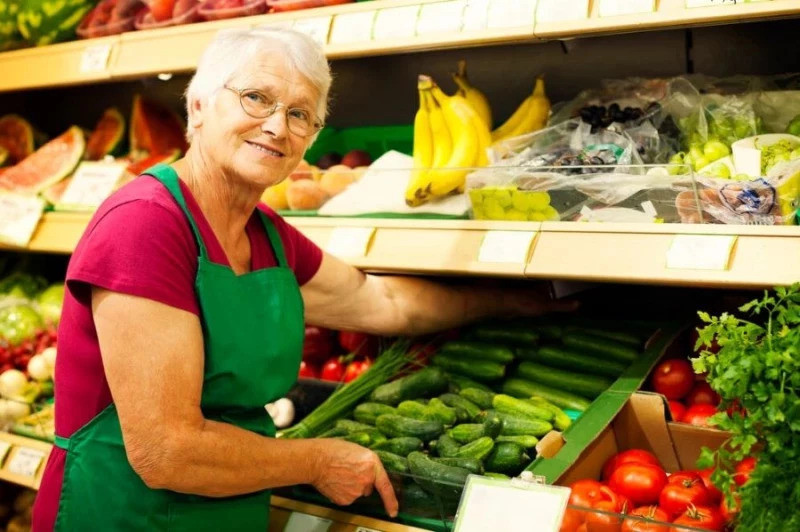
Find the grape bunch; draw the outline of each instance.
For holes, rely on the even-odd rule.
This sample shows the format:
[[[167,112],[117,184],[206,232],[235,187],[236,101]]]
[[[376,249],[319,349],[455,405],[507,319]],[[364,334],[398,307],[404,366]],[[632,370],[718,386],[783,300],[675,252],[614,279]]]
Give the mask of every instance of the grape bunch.
[[[612,103],[608,107],[599,105],[590,105],[579,109],[578,114],[582,121],[592,126],[592,133],[596,133],[599,129],[608,127],[613,123],[621,123],[625,124],[638,121],[655,110],[650,108],[659,104],[653,104],[649,107],[647,112],[637,107],[628,107],[622,108],[616,103]]]

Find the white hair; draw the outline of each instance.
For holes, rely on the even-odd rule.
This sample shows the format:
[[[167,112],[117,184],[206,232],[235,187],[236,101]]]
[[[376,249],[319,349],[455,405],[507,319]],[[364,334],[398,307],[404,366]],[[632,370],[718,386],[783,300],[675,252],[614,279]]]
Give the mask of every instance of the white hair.
[[[317,114],[323,122],[327,114],[328,95],[332,80],[330,69],[321,46],[307,35],[293,30],[273,28],[221,30],[201,55],[196,71],[187,88],[186,93],[187,117],[194,99],[208,100],[237,74],[244,70],[262,54],[266,51],[281,53],[289,66],[296,68],[303,77],[307,78],[320,95]],[[190,122],[187,128],[187,138],[191,141],[195,129]]]

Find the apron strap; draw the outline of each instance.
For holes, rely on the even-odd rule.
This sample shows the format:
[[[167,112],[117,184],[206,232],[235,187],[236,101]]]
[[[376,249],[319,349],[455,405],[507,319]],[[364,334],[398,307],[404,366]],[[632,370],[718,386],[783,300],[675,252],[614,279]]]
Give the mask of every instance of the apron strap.
[[[184,196],[180,187],[178,175],[172,167],[167,164],[162,163],[153,167],[147,175],[151,175],[164,185],[182,209],[189,222],[195,236],[201,258],[207,259],[208,256],[206,248],[198,228],[194,219],[186,204]]]
[[[55,446],[63,450],[68,450],[69,444],[69,438],[62,437],[57,435],[55,435],[54,442]]]
[[[276,227],[263,211],[257,209],[266,231],[269,240],[278,263],[278,266],[286,268],[289,266],[286,258],[285,251],[282,241]]]

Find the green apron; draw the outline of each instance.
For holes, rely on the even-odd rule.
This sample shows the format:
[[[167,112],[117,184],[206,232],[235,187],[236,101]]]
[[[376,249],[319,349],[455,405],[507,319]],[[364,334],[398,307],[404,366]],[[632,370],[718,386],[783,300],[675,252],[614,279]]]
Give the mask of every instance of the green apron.
[[[201,406],[205,418],[228,423],[270,437],[275,435],[275,426],[263,406],[285,395],[296,380],[300,363],[304,331],[302,299],[295,276],[288,266],[280,238],[274,226],[263,213],[259,212],[277,260],[277,267],[254,271],[238,276],[230,268],[209,262],[206,248],[180,189],[178,176],[170,166],[158,165],[149,172],[167,188],[183,210],[194,232],[200,253],[195,287],[200,306],[204,338],[205,364]],[[97,530],[110,531],[158,530],[181,531],[265,531],[268,527],[270,492],[266,491],[228,498],[211,498],[148,488],[133,470],[127,459],[116,408],[111,404],[68,439],[56,436],[56,444],[67,451],[62,491],[56,523],[56,530],[69,531]]]

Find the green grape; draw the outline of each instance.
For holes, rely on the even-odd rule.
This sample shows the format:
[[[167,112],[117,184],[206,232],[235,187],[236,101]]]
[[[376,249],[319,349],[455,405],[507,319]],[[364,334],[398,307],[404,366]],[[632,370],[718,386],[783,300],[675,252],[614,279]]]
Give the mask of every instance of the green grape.
[[[711,162],[704,156],[700,156],[702,157],[696,158],[694,160],[694,169],[697,170],[701,169],[708,165]]]
[[[487,219],[486,215],[482,206],[473,204],[473,218],[478,220],[482,220]]]
[[[544,191],[539,191],[530,193],[530,200],[531,210],[536,211],[542,211],[546,209],[549,205],[551,199],[548,193]]]
[[[544,215],[546,220],[553,221],[558,221],[560,218],[558,211],[551,206],[547,206],[546,208],[542,210],[542,214]]]
[[[529,192],[518,190],[514,190],[511,195],[512,203],[513,208],[519,211],[526,212],[530,209],[530,201]]]
[[[684,156],[684,163],[693,169],[695,169],[695,165],[694,158],[691,153],[689,153]]]
[[[698,145],[694,145],[690,146],[689,154],[693,158],[691,159],[696,160],[700,158],[704,158],[703,145],[702,144]]]
[[[527,221],[528,218],[526,213],[522,211],[515,209],[510,209],[505,212],[504,217],[505,220],[516,221]]]
[[[706,168],[703,174],[726,179],[731,177],[731,173],[729,167],[723,163],[716,163],[718,164],[713,164]]]
[[[486,198],[483,203],[483,208],[485,216],[485,219],[499,220],[503,219],[505,212],[502,206],[501,207],[496,198],[492,197],[493,198]]]
[[[528,220],[531,221],[535,221],[539,222],[546,221],[547,219],[546,215],[542,212],[533,211],[528,213]]]
[[[493,196],[496,200],[499,205],[504,208],[511,206],[512,202],[511,194],[513,190],[506,188],[497,188]]]
[[[483,189],[469,189],[469,197],[474,209],[476,205],[480,205],[483,201],[484,192]]]
[[[751,126],[750,121],[738,120],[735,123],[734,130],[736,138],[740,139],[752,136],[755,132]]]
[[[731,153],[730,148],[722,142],[718,140],[710,140],[703,146],[703,153],[706,159],[712,162],[727,156]]]

